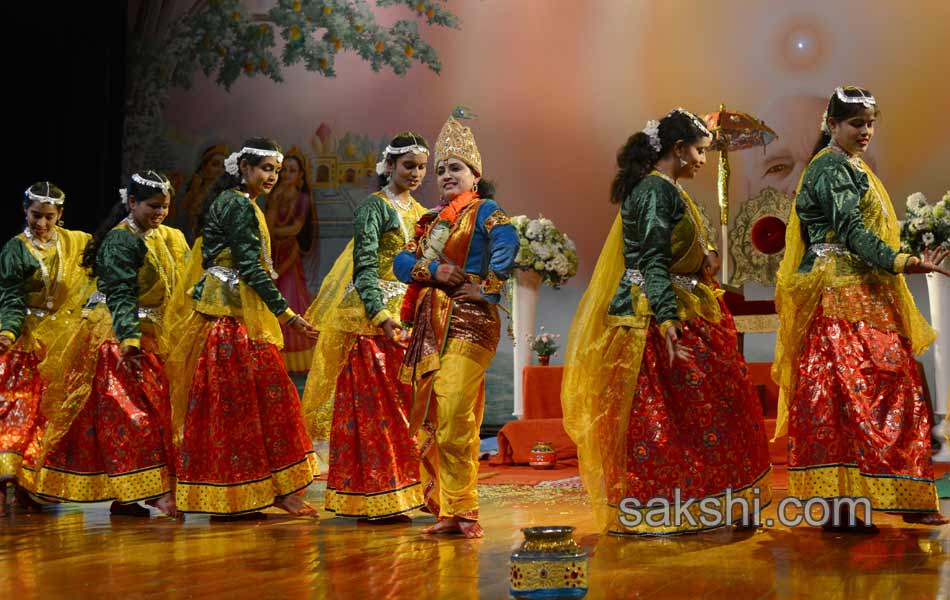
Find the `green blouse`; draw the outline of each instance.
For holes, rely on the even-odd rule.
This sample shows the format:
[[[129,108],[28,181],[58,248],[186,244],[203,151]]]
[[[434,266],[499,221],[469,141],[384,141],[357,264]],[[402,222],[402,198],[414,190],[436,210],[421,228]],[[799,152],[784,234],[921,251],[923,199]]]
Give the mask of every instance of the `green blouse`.
[[[373,325],[378,326],[398,312],[406,286],[397,280],[393,271],[394,258],[405,246],[407,237],[412,240],[416,221],[426,210],[412,199],[408,209],[400,212],[379,194],[371,194],[356,209],[354,219],[353,270],[353,285]],[[344,305],[349,301],[345,296]]]
[[[204,298],[205,294],[225,296],[212,304],[222,303],[240,308],[240,297],[237,291],[237,281],[225,282],[228,272],[232,273],[256,292],[273,315],[282,316],[288,311],[289,306],[262,263],[262,256],[266,254],[266,260],[270,260],[269,248],[262,250],[263,239],[258,211],[246,195],[236,190],[225,190],[213,201],[207,212],[202,233],[202,265],[206,273],[194,288],[194,300],[210,302],[211,298]],[[218,271],[218,279],[209,283],[209,279],[216,271],[208,272],[212,267],[221,267],[225,271]]]
[[[67,256],[59,256],[56,243],[51,243],[45,248],[28,248],[30,242],[25,233],[21,233],[8,241],[0,251],[0,330],[14,341],[19,338],[29,315],[40,319],[57,311],[71,298],[71,294],[79,293],[75,286],[86,283],[86,278],[81,274],[79,264],[84,248],[90,237],[88,233],[68,230],[56,227],[60,241],[59,246]],[[49,281],[49,290],[37,255],[42,259]]]
[[[658,325],[678,320],[677,297],[673,290],[674,278],[697,274],[701,270],[707,247],[702,223],[695,224],[680,189],[660,176],[648,175],[641,180],[621,206],[621,214],[624,242],[624,259],[626,271],[610,304],[608,314],[617,317],[637,316],[637,305],[641,294],[645,294]]]
[[[830,152],[815,159],[806,170],[796,201],[796,210],[801,223],[801,234],[807,250],[799,267],[799,272],[810,272],[819,253],[837,250],[828,244],[843,245],[860,260],[842,261],[851,269],[857,271],[867,271],[874,267],[896,274],[898,253],[871,231],[862,214],[876,214],[879,219],[887,213],[880,210],[862,210],[862,202],[881,202],[874,194],[868,194],[870,187],[868,176],[849,161],[847,157],[835,152]]]
[[[98,250],[96,258],[96,271],[98,275],[98,290],[103,296],[112,318],[112,325],[116,338],[124,344],[135,344],[141,339],[143,320],[153,329],[160,325],[164,304],[173,292],[176,276],[186,257],[188,247],[183,235],[179,230],[162,225],[143,234],[135,233],[125,220],[106,234]]]

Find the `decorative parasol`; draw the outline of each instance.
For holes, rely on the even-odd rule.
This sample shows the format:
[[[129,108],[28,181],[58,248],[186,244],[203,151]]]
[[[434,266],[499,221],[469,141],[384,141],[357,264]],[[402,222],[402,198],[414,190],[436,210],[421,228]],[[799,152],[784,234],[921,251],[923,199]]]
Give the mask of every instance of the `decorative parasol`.
[[[777,138],[777,134],[762,121],[746,113],[726,110],[725,106],[721,104],[718,111],[705,116],[705,120],[714,137],[712,149],[720,151],[720,157],[717,182],[721,221],[723,250],[722,255],[722,281],[727,284],[729,280],[728,226],[729,210],[729,184],[730,170],[728,152],[760,146],[765,146]]]

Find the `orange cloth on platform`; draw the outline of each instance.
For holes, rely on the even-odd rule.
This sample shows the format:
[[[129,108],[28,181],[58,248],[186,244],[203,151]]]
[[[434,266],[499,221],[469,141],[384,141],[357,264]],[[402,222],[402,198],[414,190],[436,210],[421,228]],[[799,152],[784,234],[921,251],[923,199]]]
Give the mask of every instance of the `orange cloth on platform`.
[[[563,372],[563,366],[526,366],[523,370],[523,418],[527,420],[534,419],[561,419],[562,413],[560,394]]]
[[[499,453],[489,461],[491,465],[510,464],[528,464],[532,447],[539,441],[550,442],[555,450],[558,460],[562,460],[577,457],[577,450],[576,446],[564,430],[562,418],[551,418],[549,419],[534,419],[511,421],[504,425],[498,435]]]

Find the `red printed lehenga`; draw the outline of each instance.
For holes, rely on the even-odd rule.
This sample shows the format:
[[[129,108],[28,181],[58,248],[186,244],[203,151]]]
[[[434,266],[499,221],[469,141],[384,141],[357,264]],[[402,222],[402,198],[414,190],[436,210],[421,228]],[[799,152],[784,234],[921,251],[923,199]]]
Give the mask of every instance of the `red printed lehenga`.
[[[379,326],[389,318],[398,318],[405,288],[393,275],[393,259],[403,248],[425,209],[414,200],[403,208],[380,192],[370,196],[357,208],[354,239],[341,253],[306,317],[321,330],[303,401],[314,438],[330,440],[329,468],[325,508],[343,517],[381,519],[409,512],[423,505],[419,469],[419,457],[414,438],[410,435],[407,417],[413,389],[397,379],[406,349],[386,337]]]
[[[735,325],[715,286],[702,280],[701,269],[709,247],[698,210],[684,190],[656,170],[643,179],[624,202],[603,249],[588,288],[573,321],[567,349],[562,398],[567,432],[578,445],[580,469],[600,526],[610,534],[656,536],[695,532],[736,523],[746,518],[739,503],[727,503],[728,497],[745,500],[750,509],[766,506],[772,498],[768,478],[770,463],[762,409],[737,344]],[[682,331],[681,344],[692,352],[691,359],[677,358],[671,367],[664,332],[675,323]],[[689,504],[689,516],[676,517],[676,497]],[[667,502],[665,514],[650,511],[649,502]]]
[[[270,242],[263,213],[249,197],[236,189],[222,192],[208,208],[202,236],[195,244],[176,312],[182,316],[173,326],[173,337],[179,342],[170,355],[167,368],[172,386],[172,418],[178,452],[176,502],[180,511],[228,515],[256,512],[310,485],[317,467],[312,445],[304,426],[299,396],[280,355],[282,340],[280,324],[296,316],[273,283]]]
[[[910,257],[899,252],[899,225],[885,187],[864,161],[828,147],[817,154],[803,174],[786,235],[786,251],[778,275],[776,301],[781,321],[773,376],[781,388],[778,434],[787,426],[789,437],[789,493],[798,497],[861,497],[869,499],[872,509],[900,513],[936,513],[938,508],[931,457],[930,421],[914,354],[923,352],[936,336],[917,309],[901,273]]]

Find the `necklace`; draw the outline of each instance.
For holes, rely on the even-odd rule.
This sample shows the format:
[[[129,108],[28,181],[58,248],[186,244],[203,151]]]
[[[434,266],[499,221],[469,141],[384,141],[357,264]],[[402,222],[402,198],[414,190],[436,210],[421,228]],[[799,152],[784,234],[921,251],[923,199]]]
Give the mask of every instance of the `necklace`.
[[[39,263],[41,276],[46,294],[46,307],[51,310],[54,306],[54,298],[56,289],[64,277],[64,263],[61,242],[59,235],[54,229],[53,236],[49,241],[44,242],[35,237],[30,228],[25,228],[24,235],[31,242],[27,247],[31,254]],[[55,243],[55,253],[54,257],[57,261],[57,271],[55,281],[51,277],[49,269],[43,260],[43,256],[36,251],[39,250],[47,250]]]
[[[383,188],[384,193],[391,202],[402,211],[407,211],[410,209],[412,201],[411,198],[403,202],[399,200],[399,196],[392,192],[389,184]]]
[[[391,193],[388,184],[383,190],[387,198],[396,210],[397,216],[404,239],[405,243],[408,244],[411,240],[410,233],[405,223],[402,213],[410,210],[412,201],[411,197],[405,204],[400,203],[397,197]]]
[[[707,245],[707,234],[704,223],[702,220],[698,209],[685,189],[669,176],[655,169],[650,174],[655,175],[665,180],[673,185],[677,188],[685,202],[694,222],[697,235],[705,253],[709,253],[706,251]]]
[[[164,298],[169,298],[173,290],[174,282],[172,279],[174,275],[173,269],[171,274],[167,273],[163,265],[173,265],[174,262],[170,255],[170,251],[160,239],[157,246],[162,248],[164,256],[160,257],[158,248],[148,244],[147,241],[154,236],[156,229],[150,229],[144,232],[141,229],[130,214],[124,221],[132,233],[141,239],[146,247],[146,255],[151,255],[151,261],[155,271],[164,287]]]
[[[141,239],[145,239],[151,236],[155,230],[153,229],[148,229],[147,231],[143,231],[141,227],[137,224],[131,214],[129,214],[124,221],[132,232],[134,234]]]
[[[830,151],[837,153],[843,156],[855,167],[867,175],[865,169],[866,165],[860,156],[850,154],[845,150],[832,138],[827,145]],[[876,196],[884,216],[890,215],[890,213],[882,197],[876,193],[872,194]]]
[[[682,192],[683,190],[682,186],[676,181],[672,178],[666,174],[661,172],[655,169],[650,173],[656,175],[665,180],[673,185]]]

